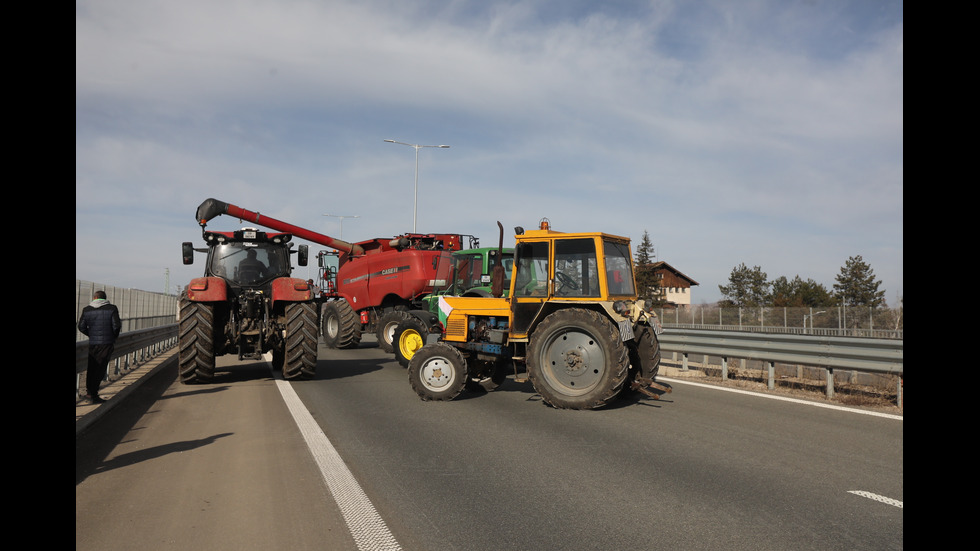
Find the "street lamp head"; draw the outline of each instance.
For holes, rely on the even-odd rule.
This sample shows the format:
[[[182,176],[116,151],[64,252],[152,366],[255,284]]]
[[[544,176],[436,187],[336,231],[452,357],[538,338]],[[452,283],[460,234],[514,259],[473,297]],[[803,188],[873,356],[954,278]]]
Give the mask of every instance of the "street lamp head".
[[[416,163],[415,172],[415,193],[413,215],[413,232],[417,231],[417,227],[418,181],[418,166],[419,150],[422,148],[449,148],[449,145],[430,145],[412,144],[389,139],[383,139],[384,142],[405,145],[415,149],[415,159]]]
[[[450,148],[450,145],[431,145],[413,144],[394,140],[390,139],[383,139],[384,142],[404,145],[415,148],[417,152],[417,150],[421,148]]]

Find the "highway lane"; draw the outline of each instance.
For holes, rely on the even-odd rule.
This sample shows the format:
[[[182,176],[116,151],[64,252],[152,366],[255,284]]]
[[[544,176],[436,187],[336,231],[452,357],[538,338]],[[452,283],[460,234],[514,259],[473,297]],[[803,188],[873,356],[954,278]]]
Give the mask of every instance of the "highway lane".
[[[903,547],[903,508],[866,495],[903,500],[903,422],[678,384],[661,402],[643,398],[598,411],[561,411],[545,406],[528,383],[505,382],[497,391],[444,403],[421,402],[411,390],[404,370],[366,338],[359,350],[340,351],[321,348],[317,380],[290,384],[351,471],[402,548],[423,550],[586,549],[893,549]],[[172,383],[130,427],[106,438],[111,451],[78,474],[80,451],[76,450],[76,549],[124,549],[117,542],[141,541],[150,549],[202,541],[212,548],[262,549],[292,546],[302,549],[355,549],[334,500],[318,479],[316,470],[265,366],[241,366],[217,384],[191,388]],[[84,510],[99,510],[100,527],[89,528]],[[99,535],[116,524],[122,527],[115,537]],[[131,520],[134,509],[142,522]]]
[[[901,501],[903,486],[902,422],[683,385],[660,401],[644,399],[600,411],[560,411],[545,406],[529,385],[509,381],[496,391],[443,403],[421,402],[409,388],[404,371],[375,348],[324,352],[331,360],[315,381],[295,385],[297,392],[360,481],[400,542],[411,549],[653,549],[657,548],[848,549],[901,548],[903,509],[849,493],[861,490]]]

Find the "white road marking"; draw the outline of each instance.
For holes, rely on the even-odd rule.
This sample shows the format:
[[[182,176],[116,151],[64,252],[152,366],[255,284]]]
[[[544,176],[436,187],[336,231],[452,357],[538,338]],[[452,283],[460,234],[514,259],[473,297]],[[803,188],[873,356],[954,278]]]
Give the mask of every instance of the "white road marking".
[[[870,492],[857,490],[852,490],[847,492],[864,497],[887,504],[895,506],[899,508],[903,508],[903,502],[890,498],[883,496],[878,495]]]
[[[276,383],[321,472],[323,478],[336,501],[342,513],[354,540],[360,550],[396,551],[401,548],[334,447],[296,394],[293,388],[277,374]]]
[[[730,388],[679,379],[663,377],[658,376],[656,380],[685,384],[723,391],[751,395],[759,397],[790,402],[817,407],[862,414],[899,420],[904,420],[903,416],[859,409],[830,404],[826,404],[812,401],[772,395],[751,391]]]

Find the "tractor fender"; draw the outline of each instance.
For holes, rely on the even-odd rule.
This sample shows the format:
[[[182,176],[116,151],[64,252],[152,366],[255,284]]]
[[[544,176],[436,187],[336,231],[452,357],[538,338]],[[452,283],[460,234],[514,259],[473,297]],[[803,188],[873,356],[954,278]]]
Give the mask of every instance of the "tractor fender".
[[[595,311],[615,324],[619,324],[627,319],[615,312],[611,301],[591,302],[552,300],[542,303],[542,307],[533,318],[530,323],[526,332],[527,335],[532,334],[539,323],[543,320],[550,314],[558,310],[572,307],[577,308]]]
[[[225,280],[219,277],[201,277],[192,279],[186,289],[187,300],[194,302],[223,302],[227,300],[228,294],[227,284]]]
[[[426,310],[416,309],[414,310],[409,310],[408,313],[419,320],[421,322],[428,328],[440,328],[438,315]]]
[[[295,278],[283,277],[273,280],[271,290],[271,295],[273,306],[280,301],[293,302],[307,302],[312,300],[312,289],[306,280]]]
[[[368,307],[363,304],[363,300],[360,304],[355,295],[345,292],[335,292],[335,298],[345,300],[351,307],[354,311],[358,311]]]

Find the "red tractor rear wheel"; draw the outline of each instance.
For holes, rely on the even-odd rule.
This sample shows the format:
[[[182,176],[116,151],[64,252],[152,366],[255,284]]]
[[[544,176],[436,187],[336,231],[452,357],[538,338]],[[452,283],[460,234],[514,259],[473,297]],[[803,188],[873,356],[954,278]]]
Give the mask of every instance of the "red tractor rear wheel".
[[[293,303],[286,306],[285,312],[286,316],[285,343],[282,371],[284,379],[289,380],[314,378],[316,368],[318,339],[315,306],[311,303]]]
[[[178,343],[179,347],[179,377],[181,382],[185,384],[208,382],[213,378],[215,369],[214,314],[214,306],[209,303],[199,303],[181,298],[180,305],[180,317]]]

